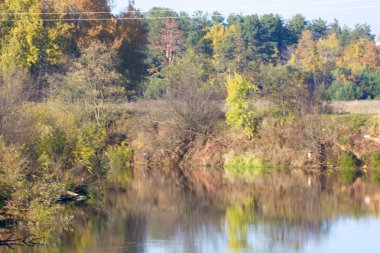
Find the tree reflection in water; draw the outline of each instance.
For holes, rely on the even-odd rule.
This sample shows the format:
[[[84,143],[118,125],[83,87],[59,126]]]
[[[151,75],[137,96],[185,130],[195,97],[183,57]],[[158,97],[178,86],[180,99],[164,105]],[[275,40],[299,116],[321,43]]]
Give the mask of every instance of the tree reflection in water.
[[[108,252],[141,253],[182,252],[190,253],[235,252],[298,252],[303,250],[305,244],[311,241],[316,242],[329,236],[335,220],[343,216],[357,216],[368,214],[367,207],[349,196],[312,188],[292,187],[288,189],[281,189],[257,188],[243,198],[239,197],[230,189],[222,194],[225,199],[244,199],[244,201],[235,201],[235,204],[225,205],[220,199],[200,198],[179,189],[174,182],[156,176],[151,178],[135,179],[128,187],[126,191],[121,191],[117,188],[109,190],[103,208],[75,207],[70,211],[75,217],[69,230],[57,227],[50,230],[50,240],[46,241],[46,245],[38,246],[36,253],[65,252],[93,253]],[[30,252],[29,248],[20,247],[11,252]],[[35,229],[34,234],[41,234]]]

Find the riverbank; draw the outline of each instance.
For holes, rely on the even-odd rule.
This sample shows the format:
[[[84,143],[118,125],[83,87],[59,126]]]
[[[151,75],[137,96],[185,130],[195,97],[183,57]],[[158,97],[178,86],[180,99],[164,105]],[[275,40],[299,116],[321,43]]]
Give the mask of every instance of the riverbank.
[[[380,158],[380,139],[379,118],[378,114],[338,114],[334,113],[320,114],[307,114],[300,118],[295,118],[284,121],[271,117],[266,118],[261,121],[256,133],[252,138],[248,138],[240,128],[227,126],[224,122],[223,114],[214,122],[210,122],[210,132],[206,134],[196,134],[184,137],[180,126],[175,125],[163,112],[166,105],[163,101],[130,103],[124,110],[131,112],[128,119],[116,122],[110,130],[114,136],[126,136],[127,143],[134,151],[134,164],[147,165],[182,166],[194,166],[215,167],[223,169],[239,177],[254,177],[261,174],[269,169],[280,170],[284,168],[301,168],[306,171],[318,169],[322,172],[328,169],[340,175],[338,179],[344,184],[352,184],[357,177],[375,183],[379,180]]]
[[[282,186],[285,190],[300,182],[307,187],[320,181],[320,177],[328,178],[328,184],[349,189],[358,181],[375,186],[380,180],[380,140],[378,115],[348,114],[306,114],[302,117],[285,119],[268,116],[260,120],[254,136],[248,137],[240,127],[226,126],[222,103],[216,106],[217,110],[213,112],[213,121],[202,121],[198,132],[191,130],[186,123],[177,119],[173,108],[166,100],[116,104],[106,104],[101,108],[99,122],[88,121],[92,111],[83,111],[76,106],[62,105],[53,101],[45,104],[32,104],[23,106],[24,110],[15,111],[14,116],[8,120],[8,125],[3,125],[5,139],[2,144],[0,163],[7,176],[1,179],[1,204],[5,214],[25,223],[38,224],[45,223],[47,227],[55,221],[55,217],[61,217],[64,223],[69,223],[70,218],[59,215],[66,209],[61,200],[67,198],[66,193],[79,194],[83,200],[79,205],[95,205],[104,201],[104,186],[109,181],[121,183],[134,181],[139,172],[139,167],[147,168],[144,173],[152,173],[158,171],[175,180],[179,187],[189,192],[200,192],[209,198],[227,192],[233,188],[244,193],[246,188],[253,183],[263,182],[263,190],[270,183],[263,179],[281,173],[302,174],[302,179]],[[22,134],[11,126],[17,123],[23,130]],[[13,144],[5,140],[16,140]],[[320,188],[324,189],[322,182]]]

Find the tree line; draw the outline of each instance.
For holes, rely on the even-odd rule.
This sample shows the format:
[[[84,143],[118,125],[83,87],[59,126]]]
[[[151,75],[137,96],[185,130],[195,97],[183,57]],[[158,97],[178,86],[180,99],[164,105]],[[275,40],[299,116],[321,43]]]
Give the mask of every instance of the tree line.
[[[307,82],[313,89],[322,86],[329,98],[337,99],[357,99],[376,98],[379,94],[378,80],[379,54],[374,42],[375,37],[367,24],[357,25],[352,29],[341,25],[335,20],[332,24],[320,19],[309,21],[300,13],[287,20],[276,14],[255,15],[241,15],[231,14],[226,18],[218,12],[214,12],[210,15],[199,10],[191,15],[185,12],[178,13],[166,8],[155,7],[146,13],[139,12],[132,0],[126,9],[118,14],[112,14],[108,0],[53,1],[45,0],[5,0],[0,2],[0,9],[2,13],[0,46],[1,60],[1,74],[3,87],[17,76],[26,79],[23,89],[27,89],[32,97],[40,99],[52,85],[46,77],[55,74],[66,74],[72,71],[71,66],[92,44],[102,43],[113,57],[102,64],[113,66],[119,78],[115,85],[130,99],[143,96],[156,97],[164,92],[161,70],[192,50],[208,64],[210,77],[217,79],[222,73],[239,73],[252,81],[260,65],[273,66],[291,66],[303,72],[307,77]]]

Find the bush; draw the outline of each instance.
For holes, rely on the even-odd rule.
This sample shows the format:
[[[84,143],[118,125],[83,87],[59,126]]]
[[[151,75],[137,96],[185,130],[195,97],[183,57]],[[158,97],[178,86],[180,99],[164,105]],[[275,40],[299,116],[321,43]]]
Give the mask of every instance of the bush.
[[[132,170],[133,158],[134,154],[133,150],[129,147],[123,142],[119,145],[111,146],[108,147],[105,153],[108,161],[109,173],[111,179],[121,183],[132,178]]]
[[[380,154],[372,154],[369,159],[369,162],[370,178],[373,183],[380,183]]]
[[[162,98],[165,94],[166,89],[166,85],[165,81],[159,78],[155,77],[150,77],[148,80],[148,84],[144,93],[144,98],[148,99],[152,99],[156,100]]]
[[[352,155],[347,153],[344,153],[338,157],[337,162],[337,166],[340,168],[339,177],[342,183],[347,184],[348,184],[352,183],[355,179],[356,178],[357,168],[355,159]]]
[[[74,157],[74,166],[84,167],[88,172],[92,174],[99,175],[105,174],[105,171],[102,166],[100,156],[101,150],[107,137],[107,133],[105,129],[93,124],[89,123],[82,126],[79,130],[78,135],[73,153]]]
[[[12,146],[6,146],[1,136],[0,137],[0,210],[5,205],[7,201],[11,196],[13,192],[17,190],[20,185],[21,177],[21,173],[25,162],[23,159],[19,148]]]

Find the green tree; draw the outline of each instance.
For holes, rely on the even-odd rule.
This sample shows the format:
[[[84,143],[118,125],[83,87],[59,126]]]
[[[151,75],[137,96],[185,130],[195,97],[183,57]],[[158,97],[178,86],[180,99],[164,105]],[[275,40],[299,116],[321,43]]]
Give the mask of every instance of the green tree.
[[[192,16],[190,23],[190,30],[187,35],[187,40],[186,42],[187,48],[193,47],[198,53],[205,54],[210,54],[209,46],[208,46],[207,42],[203,39],[205,35],[209,30],[212,25],[212,23],[210,19],[209,18],[208,14],[201,11],[196,11]]]
[[[165,56],[159,48],[158,50],[159,42],[161,39],[161,32],[164,27],[164,23],[165,19],[160,18],[163,17],[177,17],[177,14],[173,10],[166,8],[156,7],[152,7],[146,15],[147,19],[148,35],[147,34],[148,42],[147,63],[149,68],[148,70],[149,74],[158,73],[161,69],[162,65],[164,65],[166,61]]]
[[[308,25],[308,29],[312,32],[313,36],[314,39],[317,40],[321,38],[325,38],[327,36],[328,32],[327,22],[324,20],[320,18],[315,20],[314,20]]]
[[[372,34],[370,26],[367,24],[356,24],[354,28],[351,33],[351,40],[359,40],[361,39],[368,40],[370,41],[375,39],[375,35]]]
[[[128,20],[128,22],[122,21],[118,21],[115,42],[113,43],[117,49],[117,53],[121,63],[117,67],[118,71],[126,77],[130,81],[128,87],[126,87],[130,92],[141,93],[142,87],[139,85],[147,74],[146,53],[148,45],[148,28],[146,22],[140,19],[144,16],[134,7],[134,3],[130,2],[126,10],[119,15],[123,18],[135,18],[137,19]]]
[[[273,103],[273,107],[269,113],[280,118],[284,123],[287,119],[291,119],[304,113],[307,105],[304,100],[307,97],[306,77],[304,73],[298,69],[293,67],[281,65],[275,66],[267,65],[261,67],[260,72],[263,73],[259,83],[262,88],[261,95]]]
[[[289,31],[290,32],[290,36],[289,41],[290,39],[291,43],[297,43],[303,31],[306,27],[307,25],[307,21],[305,17],[300,14],[297,14],[294,16],[286,22],[286,27]]]
[[[224,17],[220,12],[216,11],[215,10],[212,14],[211,18],[214,24],[223,24],[225,18]]]
[[[214,63],[215,69],[219,72],[227,72],[243,71],[244,65],[248,63],[245,61],[246,57],[246,52],[243,39],[239,30],[236,29],[235,25],[230,25],[227,29],[226,28],[222,37],[217,36],[213,36],[210,34],[215,42],[216,47],[213,47],[214,53]],[[220,41],[216,38],[221,38]]]

